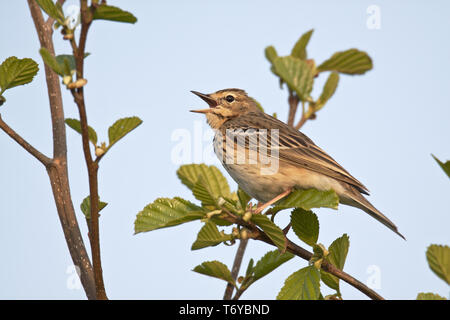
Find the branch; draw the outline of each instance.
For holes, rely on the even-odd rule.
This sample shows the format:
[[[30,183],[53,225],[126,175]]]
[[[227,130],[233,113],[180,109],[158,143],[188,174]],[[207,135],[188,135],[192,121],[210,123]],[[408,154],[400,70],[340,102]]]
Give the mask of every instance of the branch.
[[[96,290],[96,298],[106,300],[107,297],[104,285],[101,262],[99,228],[99,210],[98,179],[98,162],[93,160],[90,148],[89,141],[88,124],[83,85],[82,87],[70,90],[78,107],[81,127],[82,145],[88,172],[90,196],[91,217],[88,221],[89,235],[93,265]],[[84,59],[86,43],[88,31],[92,21],[92,14],[86,0],[81,0],[81,30],[78,48],[74,40],[71,40],[71,44],[76,61],[77,79],[82,79],[84,75]]]
[[[295,116],[297,111],[299,100],[299,98],[291,91],[289,91],[288,103],[289,105],[289,112],[287,124],[293,127],[294,125]]]
[[[248,243],[248,239],[241,239],[240,242],[234,261],[231,273],[232,278],[236,281],[239,271],[245,251]],[[225,291],[223,300],[230,300],[234,289],[234,286],[230,283],[228,283]]]
[[[83,241],[76,217],[70,192],[67,164],[67,151],[66,136],[62,98],[59,77],[52,69],[45,65],[45,71],[51,116],[53,139],[53,165],[47,168],[48,173],[58,214],[64,234],[67,245],[74,265],[80,269],[80,279],[88,299],[95,299],[95,284],[92,266]],[[45,22],[40,8],[35,0],[28,0],[28,4],[33,21],[39,38],[40,46],[45,48],[52,54],[54,54],[54,47],[52,39],[53,28]]]
[[[31,145],[11,128],[4,122],[0,113],[0,128],[21,146],[29,153],[42,163],[43,165],[47,167],[51,165],[53,160],[49,158],[36,149]]]

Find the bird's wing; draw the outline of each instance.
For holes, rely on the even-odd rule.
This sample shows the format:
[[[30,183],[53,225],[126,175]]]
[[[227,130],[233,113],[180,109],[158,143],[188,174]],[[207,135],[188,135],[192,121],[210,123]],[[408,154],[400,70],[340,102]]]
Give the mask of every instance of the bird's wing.
[[[329,155],[319,147],[315,145],[313,141],[305,135],[277,119],[265,114],[261,117],[261,113],[256,114],[248,113],[248,114],[240,116],[226,122],[224,126],[229,129],[233,128],[248,129],[246,128],[259,129],[278,129],[279,148],[279,156],[280,160],[290,164],[314,171],[354,186],[360,193],[368,194],[368,190],[364,185],[351,175]]]

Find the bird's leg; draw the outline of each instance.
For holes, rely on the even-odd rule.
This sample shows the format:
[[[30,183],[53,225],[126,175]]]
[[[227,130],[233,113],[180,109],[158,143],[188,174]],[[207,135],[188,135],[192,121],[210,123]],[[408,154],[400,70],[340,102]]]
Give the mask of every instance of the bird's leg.
[[[263,210],[276,202],[281,199],[285,197],[291,193],[292,189],[293,188],[288,188],[288,189],[271,200],[257,207],[257,208],[254,213],[257,214],[261,213]]]

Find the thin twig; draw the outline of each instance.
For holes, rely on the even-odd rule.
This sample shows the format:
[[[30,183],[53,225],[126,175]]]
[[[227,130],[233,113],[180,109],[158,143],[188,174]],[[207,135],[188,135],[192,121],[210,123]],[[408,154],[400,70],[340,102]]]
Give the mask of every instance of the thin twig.
[[[93,160],[90,148],[89,139],[87,114],[85,105],[84,88],[80,88],[71,90],[79,111],[83,150],[88,171],[90,195],[91,214],[89,230],[89,238],[90,240],[96,290],[96,298],[104,300],[108,298],[107,297],[104,285],[101,262],[99,228],[99,205],[98,182],[98,162]],[[77,76],[77,80],[84,78],[84,60],[86,43],[88,31],[92,21],[92,14],[86,0],[82,0],[80,12],[81,14],[81,29],[79,42],[77,47],[75,41],[71,41],[71,43],[76,62]]]
[[[236,281],[241,265],[246,248],[248,243],[248,239],[241,239],[240,242],[239,246],[236,253],[231,273],[232,278]],[[234,290],[234,286],[230,283],[228,283],[226,287],[223,300],[230,300],[232,296]]]
[[[288,101],[289,107],[289,111],[287,124],[290,126],[294,126],[294,123],[297,110],[299,102],[299,98],[291,91],[289,93]]]
[[[42,164],[47,167],[52,164],[52,159],[49,158],[43,154],[31,145],[4,122],[0,113],[0,128],[21,146],[29,153],[42,163]]]

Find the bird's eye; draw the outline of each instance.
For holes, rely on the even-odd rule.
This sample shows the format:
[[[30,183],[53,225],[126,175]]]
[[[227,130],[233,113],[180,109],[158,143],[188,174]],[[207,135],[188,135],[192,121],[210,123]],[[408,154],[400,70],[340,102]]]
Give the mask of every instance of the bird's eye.
[[[226,95],[226,99],[225,97],[226,101],[227,101],[231,103],[232,102],[235,100],[233,96],[232,95],[228,95],[227,97]]]

